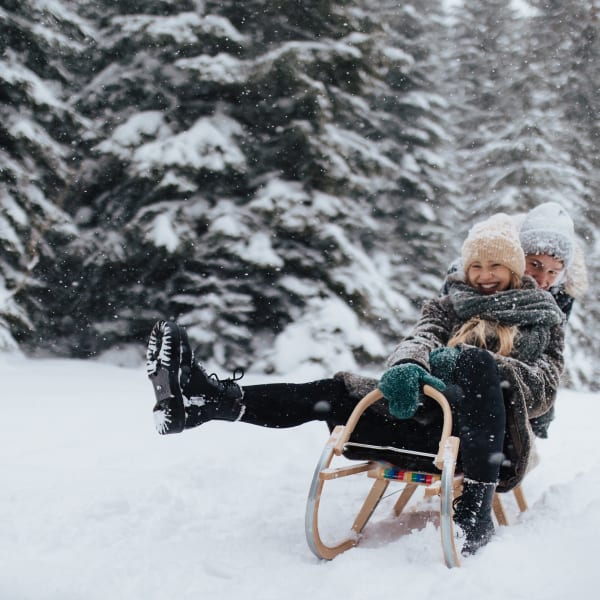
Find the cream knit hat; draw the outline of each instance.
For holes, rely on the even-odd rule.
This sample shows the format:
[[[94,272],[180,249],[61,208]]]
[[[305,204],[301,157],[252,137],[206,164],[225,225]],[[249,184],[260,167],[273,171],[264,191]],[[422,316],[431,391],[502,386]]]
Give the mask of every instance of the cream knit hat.
[[[502,264],[520,277],[525,273],[525,255],[521,246],[518,229],[514,221],[508,214],[498,213],[487,219],[474,225],[470,230],[463,244],[461,254],[463,270],[466,274],[472,263],[478,261],[490,260]]]

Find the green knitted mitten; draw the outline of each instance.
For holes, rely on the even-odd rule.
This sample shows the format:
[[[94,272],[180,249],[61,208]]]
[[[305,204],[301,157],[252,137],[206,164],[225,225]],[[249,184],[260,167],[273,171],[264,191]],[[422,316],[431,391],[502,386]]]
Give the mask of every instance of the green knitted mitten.
[[[415,413],[419,404],[420,393],[424,384],[428,384],[440,391],[445,390],[445,384],[439,379],[433,376],[420,366],[412,363],[406,363],[392,367],[384,372],[379,382],[378,387],[388,401],[390,413],[394,416],[401,419],[411,418]]]
[[[452,383],[452,376],[456,362],[461,351],[458,347],[442,347],[434,350],[430,353],[429,359],[432,374],[447,383]]]

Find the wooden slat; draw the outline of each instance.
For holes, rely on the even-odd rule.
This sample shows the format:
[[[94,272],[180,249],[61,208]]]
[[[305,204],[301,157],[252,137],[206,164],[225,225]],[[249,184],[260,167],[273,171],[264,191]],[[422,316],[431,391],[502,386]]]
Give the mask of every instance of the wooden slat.
[[[365,472],[372,468],[372,463],[366,462],[355,465],[350,465],[337,468],[329,468],[321,470],[318,477],[322,480],[331,480],[360,473]]]

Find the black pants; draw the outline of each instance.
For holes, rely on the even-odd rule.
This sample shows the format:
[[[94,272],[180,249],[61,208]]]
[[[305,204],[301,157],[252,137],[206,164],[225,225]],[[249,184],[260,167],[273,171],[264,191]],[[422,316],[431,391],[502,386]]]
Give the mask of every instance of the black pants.
[[[505,410],[500,378],[495,360],[489,352],[474,348],[461,352],[453,372],[453,381],[444,392],[451,406],[453,415],[453,432],[460,440],[459,467],[466,477],[477,481],[496,482],[503,457],[502,451],[505,428]],[[246,408],[241,420],[256,425],[275,428],[293,427],[314,420],[325,421],[330,429],[346,422],[357,402],[351,397],[342,381],[332,378],[302,384],[282,383],[244,386],[244,404]],[[353,441],[384,446],[389,445],[437,454],[442,427],[442,414],[436,402],[424,397],[413,419],[399,420],[390,414],[385,400],[377,402],[364,413],[352,437]]]

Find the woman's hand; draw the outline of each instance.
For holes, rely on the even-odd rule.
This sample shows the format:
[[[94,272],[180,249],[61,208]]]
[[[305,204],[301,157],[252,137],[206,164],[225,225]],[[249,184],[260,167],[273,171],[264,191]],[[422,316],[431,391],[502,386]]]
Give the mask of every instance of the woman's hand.
[[[379,382],[378,387],[388,401],[390,413],[394,416],[401,419],[411,418],[415,413],[419,404],[419,398],[423,385],[428,384],[440,391],[444,391],[446,386],[443,381],[432,375],[419,365],[412,363],[405,363],[392,367],[384,372]]]
[[[434,350],[430,353],[429,360],[432,374],[437,377],[448,383],[452,382],[452,376],[456,362],[461,351],[458,347],[441,347]]]

